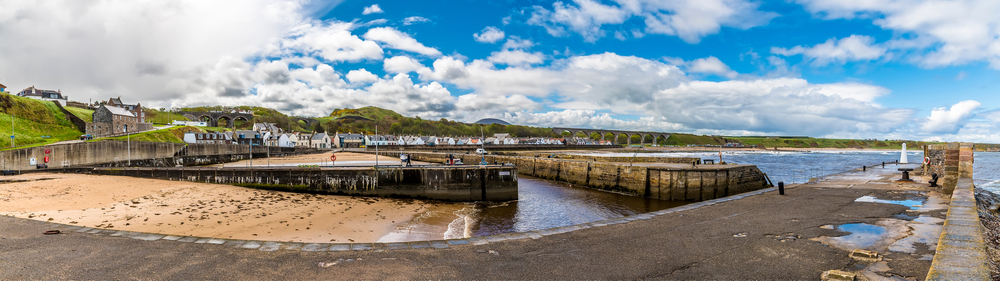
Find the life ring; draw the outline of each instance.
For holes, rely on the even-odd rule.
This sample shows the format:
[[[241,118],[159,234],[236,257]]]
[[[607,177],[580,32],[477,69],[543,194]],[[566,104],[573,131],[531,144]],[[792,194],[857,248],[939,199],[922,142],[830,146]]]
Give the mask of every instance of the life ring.
[[[330,158],[332,162],[333,161],[336,161],[336,156],[332,154]]]
[[[924,164],[926,165],[930,163],[930,161],[929,157],[925,157],[923,161]]]

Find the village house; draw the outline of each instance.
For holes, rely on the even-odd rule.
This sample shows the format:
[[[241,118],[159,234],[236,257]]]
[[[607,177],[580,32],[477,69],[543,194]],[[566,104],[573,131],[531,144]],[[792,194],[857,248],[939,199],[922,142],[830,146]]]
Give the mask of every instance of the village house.
[[[96,137],[102,137],[118,135],[123,135],[127,132],[131,133],[144,131],[152,129],[152,125],[148,123],[142,123],[130,112],[121,108],[102,105],[96,109],[92,115],[93,122],[86,124],[86,133]]]
[[[137,117],[140,123],[145,123],[145,119],[146,115],[142,108],[141,104],[138,103],[133,105],[129,104],[125,104],[122,102],[120,97],[116,98],[110,98],[106,105],[122,108],[127,110],[132,113],[136,117]]]
[[[324,133],[317,133],[313,134],[310,142],[310,146],[314,148],[321,149],[333,148],[333,144],[331,139],[328,134]]]
[[[311,144],[311,139],[313,135],[314,134],[299,133],[301,134],[297,134],[297,137],[298,141],[296,142],[296,146],[299,147],[312,147]]]
[[[223,133],[184,133],[184,141],[187,143],[210,144],[233,144],[231,137]]]
[[[260,133],[255,131],[249,130],[240,130],[238,131],[226,132],[230,139],[232,139],[236,144],[243,145],[247,145],[260,146],[264,145],[264,136]]]
[[[283,129],[279,128],[276,124],[277,123],[254,123],[253,126],[252,130],[260,132],[271,132],[277,134],[279,134],[284,133]]]
[[[6,92],[6,86],[2,84],[0,84],[0,92]]]
[[[17,92],[17,96],[26,97],[34,99],[52,101],[60,103],[60,105],[65,106],[67,101],[68,97],[61,94],[61,90],[51,91],[53,90],[46,90],[38,89],[33,86],[30,87],[25,89],[18,93]]]
[[[348,133],[341,133],[337,132],[333,139],[333,147],[342,148],[359,148],[365,145],[364,137],[360,134]]]

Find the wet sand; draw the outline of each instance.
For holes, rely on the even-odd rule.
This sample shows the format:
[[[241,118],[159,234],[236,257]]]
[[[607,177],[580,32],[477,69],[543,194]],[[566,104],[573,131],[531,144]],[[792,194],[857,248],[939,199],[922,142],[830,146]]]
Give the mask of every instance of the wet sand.
[[[24,218],[90,227],[179,235],[257,240],[308,242],[375,242],[388,234],[396,232],[392,237],[404,238],[409,237],[398,232],[409,229],[424,229],[419,237],[426,239],[441,239],[447,228],[447,220],[455,217],[447,213],[461,205],[432,203],[419,200],[303,194],[260,190],[224,185],[109,176],[36,173],[3,178],[7,180],[28,180],[0,184],[0,214]],[[413,227],[435,223],[438,227]],[[423,222],[429,218],[437,218],[437,222]]]

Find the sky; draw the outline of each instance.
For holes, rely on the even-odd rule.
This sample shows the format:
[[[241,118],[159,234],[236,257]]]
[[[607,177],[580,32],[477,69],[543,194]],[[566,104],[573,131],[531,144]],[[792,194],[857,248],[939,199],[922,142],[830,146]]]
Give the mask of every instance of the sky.
[[[896,139],[1000,143],[1000,16],[1000,1],[942,0],[799,0],[777,1],[723,0],[660,1],[648,0],[603,0],[525,1],[503,0],[345,1],[271,0],[209,1],[202,0],[0,1],[0,82],[14,93],[31,86],[61,91],[72,100],[87,102],[121,96],[124,102],[159,108],[213,105],[270,107],[295,116],[326,116],[335,109],[374,106],[390,109],[407,116],[473,122],[483,118],[498,118],[518,125],[614,129],[717,135],[789,135],[833,138]]]

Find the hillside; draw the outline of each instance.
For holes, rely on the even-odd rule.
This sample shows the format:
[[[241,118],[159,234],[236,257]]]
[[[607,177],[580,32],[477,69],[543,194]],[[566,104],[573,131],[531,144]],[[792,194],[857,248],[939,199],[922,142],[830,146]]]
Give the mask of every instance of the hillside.
[[[393,111],[376,107],[366,107],[357,109],[341,109],[333,111],[329,117],[318,118],[321,122],[323,132],[361,132],[374,134],[376,124],[379,134],[408,135],[470,136],[479,136],[481,133],[490,136],[496,133],[507,133],[517,137],[554,137],[559,136],[551,132],[551,128],[544,128],[514,125],[507,126],[496,124],[484,126],[453,121],[442,118],[436,121],[422,119],[418,117],[406,117]]]
[[[178,126],[169,128],[144,132],[142,133],[134,134],[128,137],[124,136],[91,140],[91,142],[96,141],[105,141],[109,140],[122,141],[149,142],[159,142],[180,143],[184,143],[183,138],[184,134],[189,132],[198,133],[202,133],[206,132],[197,127],[189,126]]]
[[[0,146],[4,149],[10,149],[10,138],[12,127],[11,121],[13,117],[13,131],[15,145],[19,148],[42,145],[60,141],[77,139],[82,134],[65,116],[54,103],[26,98],[3,93],[0,97],[0,135],[1,139]]]
[[[226,111],[231,110],[250,111],[256,116],[248,122],[236,121],[235,127],[238,129],[248,129],[252,128],[253,123],[276,123],[278,127],[290,131],[306,132],[311,130],[302,127],[298,124],[291,121],[290,117],[274,109],[251,106],[205,106],[201,107],[192,107],[179,109],[182,111],[193,112]]]

